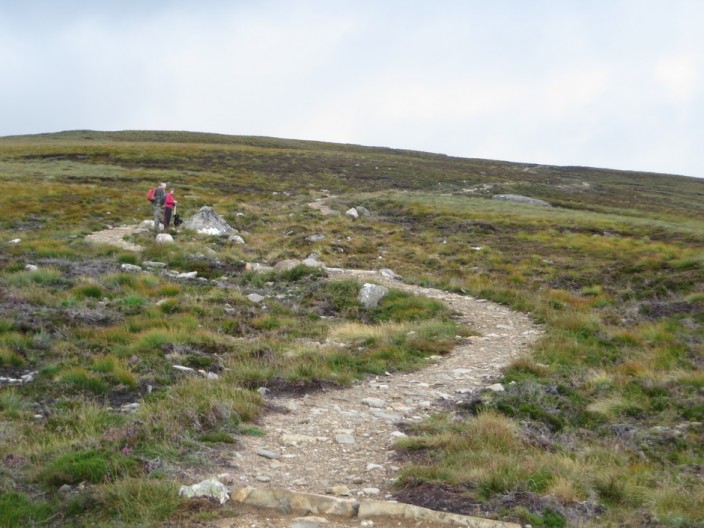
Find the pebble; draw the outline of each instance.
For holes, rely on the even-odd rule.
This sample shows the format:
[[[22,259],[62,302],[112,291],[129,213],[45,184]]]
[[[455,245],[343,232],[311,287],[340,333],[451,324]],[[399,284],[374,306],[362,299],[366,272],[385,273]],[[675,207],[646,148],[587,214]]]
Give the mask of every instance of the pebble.
[[[273,460],[282,458],[282,454],[263,449],[261,449],[257,451],[257,455]]]
[[[385,407],[386,403],[385,400],[377,398],[363,398],[362,402],[370,407],[377,408],[381,408]]]
[[[336,434],[335,437],[335,441],[339,444],[351,445],[356,443],[354,436],[347,434]]]

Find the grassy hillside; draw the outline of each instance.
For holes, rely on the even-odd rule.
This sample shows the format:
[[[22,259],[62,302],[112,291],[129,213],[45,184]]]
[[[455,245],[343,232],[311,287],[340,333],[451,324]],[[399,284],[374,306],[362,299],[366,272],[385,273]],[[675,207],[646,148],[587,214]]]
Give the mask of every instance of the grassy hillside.
[[[488,298],[532,314],[547,332],[530,357],[520,359],[505,371],[506,392],[470,395],[464,405],[426,421],[397,447],[407,462],[398,481],[399,494],[408,502],[443,497],[498,517],[541,526],[703,526],[704,350],[704,180],[647,173],[510,163],[350,145],[179,132],[74,132],[0,139],[0,376],[16,378],[33,372],[33,382],[0,387],[0,526],[41,524],[77,526],[147,524],[214,513],[189,511],[176,497],[178,477],[190,463],[205,464],[204,451],[259,431],[252,424],[262,409],[256,387],[266,385],[277,390],[312,390],[326,384],[344,384],[367,374],[415,367],[423,356],[448,352],[457,333],[470,333],[432,302],[393,294],[379,310],[365,310],[356,302],[356,284],[323,281],[318,271],[302,268],[281,275],[246,272],[245,262],[273,263],[315,252],[330,266],[393,269],[409,281]],[[245,246],[176,232],[176,246],[156,246],[148,235],[136,238],[146,249],[139,255],[86,244],[84,236],[107,225],[134,224],[151,215],[144,193],[159,180],[176,186],[180,213],[187,217],[204,205],[214,206],[248,241]],[[388,326],[385,338],[360,340],[361,353],[319,346],[341,322]],[[119,264],[157,261],[219,282],[187,282],[158,275],[122,273]],[[373,213],[354,222],[342,215],[325,217],[305,204],[324,195],[338,212],[361,204]],[[552,209],[490,199],[495,194],[522,194],[552,202]],[[171,367],[176,363],[219,374],[218,380],[184,376]],[[278,296],[266,312],[245,297],[252,291]],[[142,404],[135,414],[111,411],[133,401]],[[325,235],[319,242],[305,240],[311,234]],[[407,337],[410,324],[420,337]]]

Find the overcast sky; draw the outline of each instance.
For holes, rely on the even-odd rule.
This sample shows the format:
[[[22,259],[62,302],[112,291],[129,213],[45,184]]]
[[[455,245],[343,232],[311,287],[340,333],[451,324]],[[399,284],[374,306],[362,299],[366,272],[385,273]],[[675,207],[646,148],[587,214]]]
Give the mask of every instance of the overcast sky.
[[[79,129],[108,130],[138,129],[181,130],[307,139],[420,150],[463,156],[560,165],[580,165],[704,176],[704,0],[87,0],[0,0],[0,136]]]

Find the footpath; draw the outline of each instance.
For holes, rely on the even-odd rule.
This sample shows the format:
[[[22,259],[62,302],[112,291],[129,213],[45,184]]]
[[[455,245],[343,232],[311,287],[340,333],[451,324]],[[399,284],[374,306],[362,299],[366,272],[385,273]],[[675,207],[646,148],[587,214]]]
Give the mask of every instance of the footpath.
[[[212,528],[344,528],[364,526],[407,528],[455,525],[482,528],[518,525],[470,518],[438,521],[404,517],[400,514],[363,519],[336,515],[312,515],[309,507],[295,508],[306,501],[306,494],[323,495],[344,502],[389,502],[394,500],[392,484],[400,468],[392,446],[403,435],[401,424],[418,421],[463,399],[464,395],[484,389],[504,390],[497,382],[503,367],[528,352],[531,346],[543,333],[526,315],[485,300],[402,283],[374,271],[327,269],[331,279],[355,279],[362,283],[369,282],[436,299],[446,304],[458,314],[457,321],[479,332],[480,336],[461,339],[450,355],[430,359],[428,366],[419,370],[374,377],[344,389],[320,391],[300,397],[266,397],[269,410],[258,424],[265,434],[261,436],[242,436],[237,446],[219,467],[192,471],[188,485],[219,475],[231,487],[233,497],[244,497],[252,490],[287,490],[274,493],[271,504],[244,500],[236,517],[203,524]],[[112,244],[137,252],[140,248],[125,242],[122,237],[138,230],[139,226],[126,226],[89,235],[91,242]],[[282,492],[291,496],[284,501]]]

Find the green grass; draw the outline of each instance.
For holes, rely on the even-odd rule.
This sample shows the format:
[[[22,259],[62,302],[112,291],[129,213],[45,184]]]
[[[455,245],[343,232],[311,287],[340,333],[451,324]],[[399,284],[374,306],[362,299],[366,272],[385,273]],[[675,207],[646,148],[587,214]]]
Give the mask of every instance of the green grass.
[[[0,526],[4,528],[13,528],[19,526],[42,526],[47,524],[54,515],[52,505],[44,501],[38,501],[23,493],[7,492],[0,492]]]
[[[39,481],[51,486],[58,487],[65,484],[74,485],[83,482],[98,483],[115,480],[125,475],[135,475],[139,473],[139,465],[137,459],[114,452],[106,452],[95,450],[88,450],[63,454],[46,465],[40,472],[38,476]]]
[[[358,301],[358,282],[324,280],[320,271],[302,266],[283,274],[245,272],[245,262],[274,263],[316,252],[327,265],[348,268],[391,268],[412,283],[485,298],[531,314],[546,332],[528,357],[518,359],[504,371],[505,393],[488,394],[453,409],[459,416],[437,416],[421,424],[400,448],[411,455],[399,482],[406,487],[421,481],[463,493],[496,516],[537,526],[695,526],[704,524],[704,489],[696,471],[704,464],[701,439],[704,338],[704,180],[576,167],[563,168],[314,142],[188,133],[75,131],[65,133],[0,139],[0,233],[2,240],[23,239],[0,253],[0,376],[41,371],[34,383],[0,390],[0,454],[26,457],[27,467],[0,482],[0,518],[5,525],[39,524],[51,517],[79,525],[154,525],[179,518],[175,481],[154,479],[131,462],[160,457],[178,471],[180,461],[201,454],[205,444],[262,432],[252,423],[262,410],[257,386],[315,386],[322,381],[344,384],[368,374],[421,367],[428,356],[448,353],[458,336],[473,332],[454,323],[451,312],[435,301],[393,290],[376,309],[365,310]],[[135,224],[151,215],[143,191],[162,179],[174,183],[183,198],[178,211],[185,216],[211,204],[248,240],[245,246],[179,231],[175,246],[155,245],[149,236],[135,238],[145,249],[140,254],[85,244],[83,236],[106,225]],[[129,274],[118,271],[121,263],[139,264],[148,260],[164,262],[171,269],[224,280],[222,284],[178,281],[155,273]],[[306,205],[324,194],[335,194],[328,204],[340,211],[361,203],[373,214],[353,222],[343,215],[323,216]],[[57,483],[79,478],[96,483],[66,505],[54,491]],[[488,199],[496,193],[525,194],[551,202],[557,207],[539,208]],[[218,374],[218,381],[177,373],[175,363]],[[137,414],[126,416],[107,409],[134,401],[142,404]],[[245,299],[250,292],[265,296],[262,306]],[[40,499],[31,491],[52,482]],[[325,236],[320,242],[305,240],[314,232]],[[33,419],[38,403],[47,418]],[[511,504],[517,494],[532,500]]]

